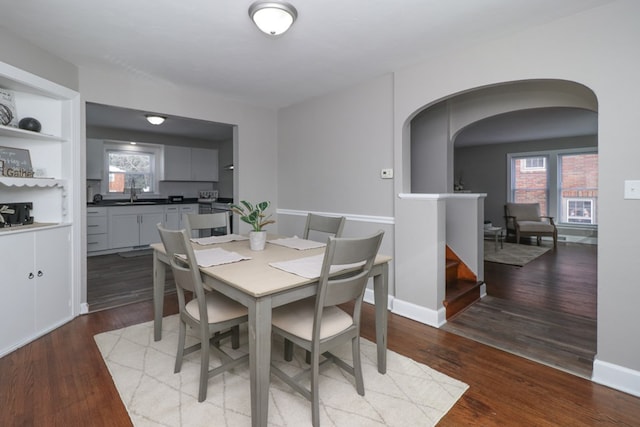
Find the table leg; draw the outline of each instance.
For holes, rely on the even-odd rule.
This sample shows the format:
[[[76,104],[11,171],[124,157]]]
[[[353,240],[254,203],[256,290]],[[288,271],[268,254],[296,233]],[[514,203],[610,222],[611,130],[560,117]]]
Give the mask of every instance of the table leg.
[[[498,249],[498,245],[499,233],[497,232],[494,233],[495,248],[496,252]]]
[[[385,375],[387,366],[386,360],[387,338],[388,302],[388,263],[385,263],[381,266],[382,272],[374,277],[374,291],[375,313],[376,335],[378,372]]]
[[[158,259],[158,251],[154,250],[153,263],[153,289],[154,311],[154,340],[159,341],[162,336],[162,322],[164,298],[164,292],[166,277],[166,265]]]
[[[250,363],[251,419],[253,427],[266,427],[268,420],[269,390],[270,380],[271,340],[271,324],[272,306],[270,298],[263,298],[251,303],[248,308],[249,343]]]

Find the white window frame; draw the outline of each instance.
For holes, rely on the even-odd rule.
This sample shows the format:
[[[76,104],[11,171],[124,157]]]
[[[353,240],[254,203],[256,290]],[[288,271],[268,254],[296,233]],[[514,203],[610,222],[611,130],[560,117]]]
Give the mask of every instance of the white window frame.
[[[560,208],[561,204],[560,173],[559,156],[564,155],[589,154],[598,153],[597,147],[584,147],[574,149],[511,153],[507,153],[506,159],[507,163],[507,189],[506,200],[513,203],[513,180],[512,161],[519,158],[528,157],[548,157],[546,162],[548,179],[547,185],[548,189],[548,215],[553,216],[558,226],[568,228],[598,229],[597,223],[587,224],[579,223],[560,222],[561,214]],[[595,222],[595,213],[592,213],[592,217]]]
[[[539,171],[546,170],[547,166],[547,157],[545,156],[526,156],[524,164],[521,166],[523,171]],[[530,160],[535,159],[542,159],[542,165],[540,166],[531,166],[527,165],[529,159]]]
[[[153,187],[151,192],[141,193],[145,197],[156,197],[160,196],[159,191],[160,176],[162,157],[162,146],[157,144],[137,143],[134,145],[129,142],[112,140],[105,140],[103,148],[103,157],[104,161],[103,170],[103,178],[101,186],[101,191],[104,198],[108,198],[117,199],[129,196],[129,189],[125,188],[125,193],[109,193],[109,181],[110,177],[109,168],[109,157],[108,155],[110,151],[128,151],[148,153],[153,156],[154,160],[152,167],[153,180]]]
[[[593,225],[595,222],[595,211],[593,208],[595,204],[595,199],[591,198],[572,198],[566,198],[567,220],[568,224],[575,224],[582,225],[589,224]],[[570,206],[569,206],[571,202],[590,202],[590,215],[587,217],[570,216],[569,214],[570,210]],[[579,219],[589,219],[588,223],[578,221],[574,222],[571,221],[572,218]]]

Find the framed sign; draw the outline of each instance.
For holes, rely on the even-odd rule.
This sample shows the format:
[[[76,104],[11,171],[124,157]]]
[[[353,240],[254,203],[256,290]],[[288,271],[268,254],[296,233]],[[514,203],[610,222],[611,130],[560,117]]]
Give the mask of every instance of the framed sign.
[[[7,147],[0,147],[0,176],[11,177],[32,178],[34,177],[34,173],[31,162],[29,150],[14,148]]]

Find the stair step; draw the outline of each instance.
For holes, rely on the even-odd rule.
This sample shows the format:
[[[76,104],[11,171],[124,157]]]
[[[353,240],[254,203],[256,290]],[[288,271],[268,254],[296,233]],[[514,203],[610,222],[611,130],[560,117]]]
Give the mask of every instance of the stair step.
[[[446,263],[445,278],[447,285],[457,280],[458,278],[458,267],[460,263],[459,261],[452,259],[446,259]]]
[[[480,288],[483,282],[479,281],[474,281],[462,279],[458,279],[446,284],[446,297],[443,303],[446,310],[446,318],[448,319],[462,311],[470,305],[480,299]]]

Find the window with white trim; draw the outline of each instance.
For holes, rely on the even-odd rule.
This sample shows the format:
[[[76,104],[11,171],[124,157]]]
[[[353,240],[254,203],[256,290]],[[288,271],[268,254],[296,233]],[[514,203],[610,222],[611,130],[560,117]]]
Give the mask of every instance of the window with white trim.
[[[574,226],[592,227],[597,225],[598,195],[598,153],[592,148],[565,150],[552,150],[543,152],[508,154],[508,201],[518,203],[540,203],[541,214],[553,216],[556,223]]]
[[[106,194],[115,196],[119,194],[128,195],[134,188],[136,194],[157,194],[159,178],[157,172],[161,158],[159,147],[153,144],[136,144],[114,141],[105,141],[104,147],[106,187],[103,183],[103,190]]]

